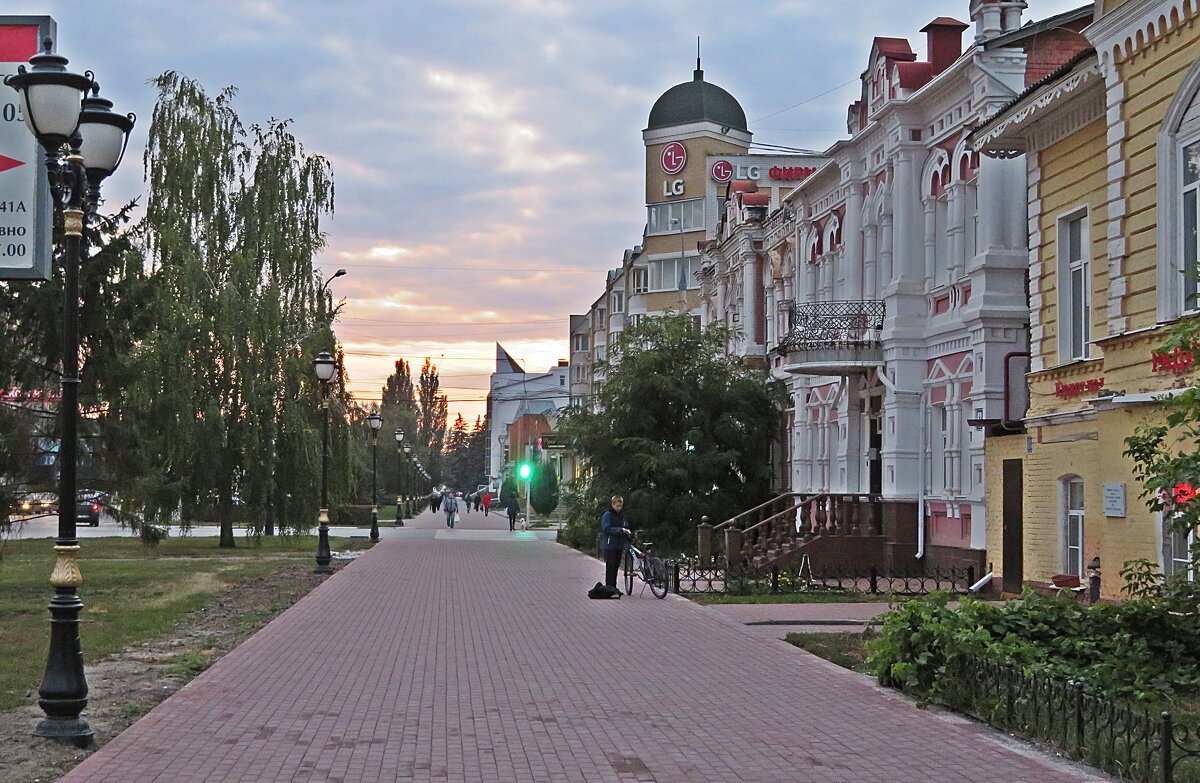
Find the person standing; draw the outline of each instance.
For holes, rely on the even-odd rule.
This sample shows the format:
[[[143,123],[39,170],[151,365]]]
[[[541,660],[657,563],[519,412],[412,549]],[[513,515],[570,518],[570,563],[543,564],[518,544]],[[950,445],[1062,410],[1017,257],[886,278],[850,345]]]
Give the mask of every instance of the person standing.
[[[446,515],[446,523],[449,528],[453,530],[455,523],[455,516],[458,510],[458,505],[457,500],[453,494],[448,493],[444,498],[442,502],[442,508]]]
[[[509,498],[506,508],[510,527],[510,531],[515,531],[515,525],[517,517],[520,511],[520,505],[517,497],[515,494]]]
[[[617,575],[620,563],[631,538],[631,531],[627,528],[623,514],[623,498],[617,494],[611,498],[609,508],[602,514],[601,525],[600,547],[605,561],[605,585],[613,589],[617,588]]]
[[[486,517],[489,513],[492,498],[489,491],[485,490],[482,494],[481,502]]]

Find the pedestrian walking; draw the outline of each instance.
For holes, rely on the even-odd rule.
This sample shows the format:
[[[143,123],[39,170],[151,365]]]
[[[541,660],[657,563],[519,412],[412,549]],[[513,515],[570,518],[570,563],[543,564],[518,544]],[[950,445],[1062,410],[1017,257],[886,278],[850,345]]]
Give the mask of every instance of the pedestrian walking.
[[[464,513],[470,513],[470,503],[468,498],[461,492],[457,492],[456,503]]]
[[[515,494],[509,498],[506,508],[510,529],[510,531],[515,531],[515,525],[517,517],[520,511],[520,505],[517,497]]]
[[[611,499],[609,508],[601,516],[601,527],[600,546],[605,562],[605,586],[616,590],[618,569],[624,553],[630,542],[631,532],[626,525],[623,513],[623,498],[615,494]]]
[[[480,511],[482,504],[481,493],[477,492],[472,494],[472,498],[475,506],[475,511]]]
[[[482,494],[481,501],[485,516],[489,514],[492,499],[489,491],[485,490]]]
[[[446,523],[449,528],[453,529],[457,520],[458,505],[457,500],[453,494],[447,494],[441,504],[446,516]]]

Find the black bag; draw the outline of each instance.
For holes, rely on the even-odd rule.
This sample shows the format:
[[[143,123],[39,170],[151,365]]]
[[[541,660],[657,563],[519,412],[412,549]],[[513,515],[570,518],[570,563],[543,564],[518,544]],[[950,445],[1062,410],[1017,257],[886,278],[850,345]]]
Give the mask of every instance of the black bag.
[[[587,592],[590,599],[620,598],[620,592],[617,588],[609,587],[597,581],[594,587]]]

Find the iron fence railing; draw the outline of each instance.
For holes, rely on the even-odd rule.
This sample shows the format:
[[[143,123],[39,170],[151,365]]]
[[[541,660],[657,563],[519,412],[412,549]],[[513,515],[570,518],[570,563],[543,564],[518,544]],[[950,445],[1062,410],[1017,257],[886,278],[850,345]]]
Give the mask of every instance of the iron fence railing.
[[[938,698],[946,706],[1000,728],[1054,748],[1073,759],[1083,761],[1121,779],[1149,783],[1193,783],[1200,780],[1200,719],[1192,718],[1179,719],[1166,712],[1155,713],[1089,693],[1082,684],[1024,670],[1021,666],[961,654],[948,660]]]
[[[731,569],[722,558],[706,565],[695,559],[680,559],[669,563],[673,592],[688,595],[719,594],[741,595],[752,594],[786,594],[812,592],[831,592],[909,596],[925,595],[937,590],[946,590],[953,594],[967,594],[976,579],[974,567],[939,569],[908,573],[888,573],[872,567],[860,568],[828,568],[814,569],[806,562],[792,566],[773,566],[757,569],[735,566]]]
[[[885,314],[885,302],[869,300],[865,301],[836,301],[792,304],[788,333],[779,346],[786,350],[804,350],[875,345],[879,343]]]

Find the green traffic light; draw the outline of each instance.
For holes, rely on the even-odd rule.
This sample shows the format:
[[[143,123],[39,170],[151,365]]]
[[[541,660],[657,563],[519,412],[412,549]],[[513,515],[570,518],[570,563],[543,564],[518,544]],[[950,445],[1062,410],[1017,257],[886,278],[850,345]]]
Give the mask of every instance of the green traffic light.
[[[521,463],[519,470],[519,475],[521,479],[528,479],[530,476],[532,471],[531,467],[529,463]]]

